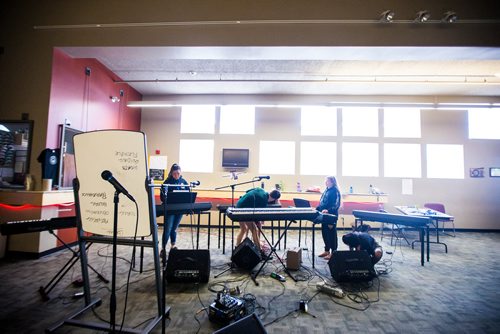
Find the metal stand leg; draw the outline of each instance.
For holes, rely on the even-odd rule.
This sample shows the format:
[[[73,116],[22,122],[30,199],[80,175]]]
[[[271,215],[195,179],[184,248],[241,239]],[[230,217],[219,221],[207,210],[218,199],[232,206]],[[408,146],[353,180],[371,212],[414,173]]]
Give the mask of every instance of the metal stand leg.
[[[61,280],[78,261],[80,256],[80,251],[75,251],[56,234],[55,234],[53,230],[49,230],[49,233],[53,235],[57,240],[63,244],[63,246],[71,251],[73,255],[66,263],[56,274],[50,281],[46,286],[40,286],[39,291],[43,300],[46,301],[50,300],[49,294]],[[99,279],[106,283],[110,283],[107,279],[94,268],[89,264],[86,265],[96,273]],[[86,252],[92,243],[88,243],[85,248]]]
[[[288,275],[291,279],[292,278],[296,283],[297,281],[288,270],[286,266],[276,252],[276,247],[287,232],[288,228],[294,221],[290,221],[285,227],[283,231],[284,232],[280,234],[278,241],[273,245],[265,235],[260,227],[259,230],[260,234],[262,235],[268,244],[271,249],[271,251],[266,257],[264,261],[261,265],[257,272],[251,275],[251,277],[254,282],[257,286],[259,285],[257,281],[256,282],[256,278],[260,273],[263,268],[271,258],[271,256],[274,252],[274,254],[283,266],[284,270]]]

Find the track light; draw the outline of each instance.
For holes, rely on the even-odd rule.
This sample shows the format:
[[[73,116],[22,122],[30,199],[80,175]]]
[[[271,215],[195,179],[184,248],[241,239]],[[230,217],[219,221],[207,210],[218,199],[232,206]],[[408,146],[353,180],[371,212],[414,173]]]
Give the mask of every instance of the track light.
[[[442,20],[442,22],[451,23],[453,23],[457,21],[458,17],[456,13],[452,11],[448,11],[444,13]]]
[[[427,22],[430,18],[431,17],[430,13],[426,10],[421,11],[417,12],[414,22],[421,23]]]
[[[393,21],[395,15],[394,11],[390,10],[383,11],[380,17],[380,22],[387,23],[389,23]]]
[[[115,103],[120,102],[120,98],[116,96],[111,96],[109,97],[112,102]]]

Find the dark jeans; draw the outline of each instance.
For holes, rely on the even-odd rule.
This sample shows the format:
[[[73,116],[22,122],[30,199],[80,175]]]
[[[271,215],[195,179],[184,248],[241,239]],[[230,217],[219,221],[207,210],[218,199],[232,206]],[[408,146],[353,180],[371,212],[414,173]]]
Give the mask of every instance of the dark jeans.
[[[166,246],[169,238],[170,238],[172,244],[176,242],[177,230],[178,227],[182,218],[182,215],[168,215],[165,220],[162,241],[162,249],[165,249]]]
[[[329,223],[322,223],[321,226],[322,230],[322,234],[323,240],[325,244],[325,251],[329,252],[337,250],[338,245],[336,223],[335,224]]]

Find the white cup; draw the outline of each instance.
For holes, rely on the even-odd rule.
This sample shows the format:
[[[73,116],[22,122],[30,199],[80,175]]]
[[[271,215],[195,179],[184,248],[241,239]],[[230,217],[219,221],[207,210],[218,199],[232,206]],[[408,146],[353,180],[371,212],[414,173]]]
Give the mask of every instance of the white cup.
[[[52,189],[52,179],[43,179],[42,182],[42,190],[45,191],[51,191]]]

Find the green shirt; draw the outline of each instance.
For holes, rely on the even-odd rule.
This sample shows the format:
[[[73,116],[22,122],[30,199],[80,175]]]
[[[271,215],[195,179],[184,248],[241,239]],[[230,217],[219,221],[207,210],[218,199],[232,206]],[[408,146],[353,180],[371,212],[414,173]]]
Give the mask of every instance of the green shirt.
[[[247,191],[246,194],[241,197],[238,201],[236,205],[237,208],[262,208],[267,206],[268,202],[268,193],[263,190],[264,189],[257,187],[259,188],[254,188]]]

